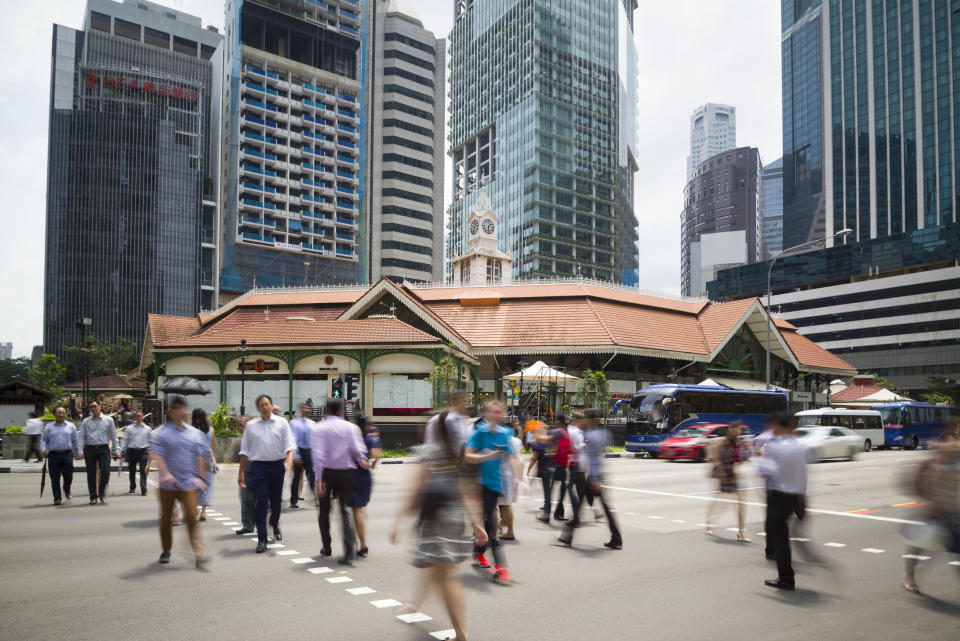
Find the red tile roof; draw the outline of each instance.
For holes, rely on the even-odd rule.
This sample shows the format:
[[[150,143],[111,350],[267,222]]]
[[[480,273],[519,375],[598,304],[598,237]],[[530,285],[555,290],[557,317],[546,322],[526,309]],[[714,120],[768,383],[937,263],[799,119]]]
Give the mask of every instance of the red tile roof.
[[[201,327],[199,318],[184,317],[156,314],[148,314],[148,324],[153,342],[157,344],[168,342],[195,334]]]
[[[139,390],[147,388],[147,382],[141,379],[113,374],[108,376],[94,377],[89,380],[89,389],[94,390]],[[64,384],[64,388],[68,390],[79,390],[83,388],[83,380]]]
[[[300,305],[294,306],[269,306],[269,314],[264,313],[265,307],[237,307],[211,324],[205,326],[204,332],[220,331],[263,321],[269,316],[269,321],[276,321],[288,319],[292,317],[303,318],[310,318],[317,321],[324,320],[334,320],[347,308],[344,304],[329,306]]]
[[[711,352],[719,346],[729,335],[756,301],[756,299],[744,299],[723,303],[708,303],[706,308],[701,313],[698,320],[707,346],[707,351]]]
[[[857,369],[845,361],[794,330],[780,329],[780,333],[799,363],[808,367],[837,370],[847,370],[853,373]]]
[[[157,345],[157,347],[234,347],[240,344],[241,339],[245,339],[250,346],[322,345],[401,344],[431,344],[442,343],[439,339],[394,318],[374,318],[358,320],[325,320],[319,321],[276,319],[271,318],[270,322],[262,321],[218,331],[205,332]]]
[[[879,386],[870,384],[871,385],[854,385],[846,388],[831,395],[831,402],[851,402],[856,401],[882,390],[883,388]]]

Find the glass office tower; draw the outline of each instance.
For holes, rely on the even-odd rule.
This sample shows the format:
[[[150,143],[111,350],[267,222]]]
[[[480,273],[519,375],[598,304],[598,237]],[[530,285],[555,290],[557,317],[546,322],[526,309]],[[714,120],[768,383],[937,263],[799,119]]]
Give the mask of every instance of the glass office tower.
[[[203,29],[199,18],[144,1],[89,0],[82,31],[54,24],[49,124],[44,319],[44,350],[62,356],[64,346],[77,344],[83,337],[75,325],[78,318],[91,318],[90,333],[113,342],[121,338],[142,344],[148,312],[190,317],[215,303],[215,160],[215,116],[220,108],[213,70],[221,37],[217,30]]]
[[[361,8],[358,0],[227,0],[226,12],[223,151],[223,241],[219,290],[227,296],[237,295],[255,286],[279,287],[323,283],[353,283],[361,279],[360,256],[364,231],[360,210],[363,194],[364,127],[361,38]]]
[[[447,261],[465,251],[465,223],[482,184],[501,223],[500,249],[514,255],[514,277],[577,275],[633,285],[637,283],[638,253],[634,193],[636,147],[637,55],[632,37],[637,0],[454,0],[455,23],[450,35],[450,152],[453,157],[453,202],[450,209]]]
[[[850,240],[864,240],[957,222],[957,173],[960,169],[960,79],[960,13],[955,3],[944,0],[830,0],[824,4],[825,29],[830,37],[824,40],[823,56],[829,61],[830,81],[824,84],[824,104],[829,106],[829,127],[825,127],[826,166],[827,234],[847,227],[855,231]]]

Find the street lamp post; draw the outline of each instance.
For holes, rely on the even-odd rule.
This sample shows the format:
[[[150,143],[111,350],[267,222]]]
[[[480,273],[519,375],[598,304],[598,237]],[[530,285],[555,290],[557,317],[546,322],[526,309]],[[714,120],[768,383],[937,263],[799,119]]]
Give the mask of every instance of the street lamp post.
[[[522,408],[523,380],[523,370],[529,364],[525,361],[520,359],[518,366],[520,369],[520,382],[519,395],[517,399],[517,403],[515,413],[515,418],[520,419],[520,415]]]
[[[821,238],[794,246],[786,249],[781,252],[771,260],[768,272],[766,302],[767,329],[766,336],[765,389],[771,390],[771,335],[772,331],[771,310],[771,283],[772,269],[777,259],[787,253],[795,250],[807,248],[819,243],[825,242],[828,238]],[[844,238],[854,232],[852,229],[846,228],[834,233],[832,238]]]
[[[246,339],[242,339],[240,344],[241,360],[239,366],[241,374],[241,388],[240,411],[240,416],[245,416],[245,376],[246,364],[245,357],[247,349],[247,343]]]
[[[80,414],[83,418],[88,409],[89,385],[89,353],[90,349],[89,342],[89,328],[92,324],[92,319],[88,317],[82,317],[77,319],[75,325],[77,329],[81,330],[82,338],[82,346],[80,349],[83,355],[83,382],[82,389],[83,407]]]

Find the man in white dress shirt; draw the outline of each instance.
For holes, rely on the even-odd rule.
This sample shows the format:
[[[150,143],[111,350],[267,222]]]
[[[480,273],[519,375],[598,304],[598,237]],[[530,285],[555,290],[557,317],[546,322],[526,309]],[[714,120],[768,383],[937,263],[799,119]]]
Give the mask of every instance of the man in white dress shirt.
[[[789,590],[795,590],[795,576],[792,566],[788,520],[795,513],[801,519],[804,514],[804,499],[807,483],[807,448],[793,436],[794,422],[789,420],[773,422],[774,439],[768,441],[761,456],[755,458],[759,473],[768,479],[768,512],[766,530],[766,537],[771,543],[778,570],[778,578],[765,580],[765,584],[771,587]]]
[[[256,500],[255,518],[258,536],[257,554],[267,550],[267,520],[266,515],[268,501],[270,506],[270,521],[276,541],[283,540],[279,526],[282,503],[282,490],[285,473],[290,470],[296,448],[294,437],[289,423],[281,416],[273,414],[274,406],[272,399],[264,394],[257,397],[256,404],[259,416],[247,421],[241,443],[238,485],[245,488],[244,472],[249,465],[249,477]]]
[[[129,493],[133,495],[136,491],[136,474],[138,467],[140,472],[140,492],[144,497],[147,493],[147,465],[149,457],[149,447],[152,428],[144,422],[142,412],[137,410],[134,414],[135,423],[124,428],[124,443],[128,465],[130,489]]]

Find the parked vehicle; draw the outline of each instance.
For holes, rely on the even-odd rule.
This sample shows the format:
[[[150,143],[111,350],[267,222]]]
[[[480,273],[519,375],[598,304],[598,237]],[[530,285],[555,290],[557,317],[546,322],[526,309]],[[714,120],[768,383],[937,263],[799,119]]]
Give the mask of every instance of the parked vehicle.
[[[810,426],[795,429],[795,436],[802,444],[808,448],[808,461],[812,462],[832,458],[846,458],[852,461],[862,448],[861,437],[848,428],[840,427]]]

